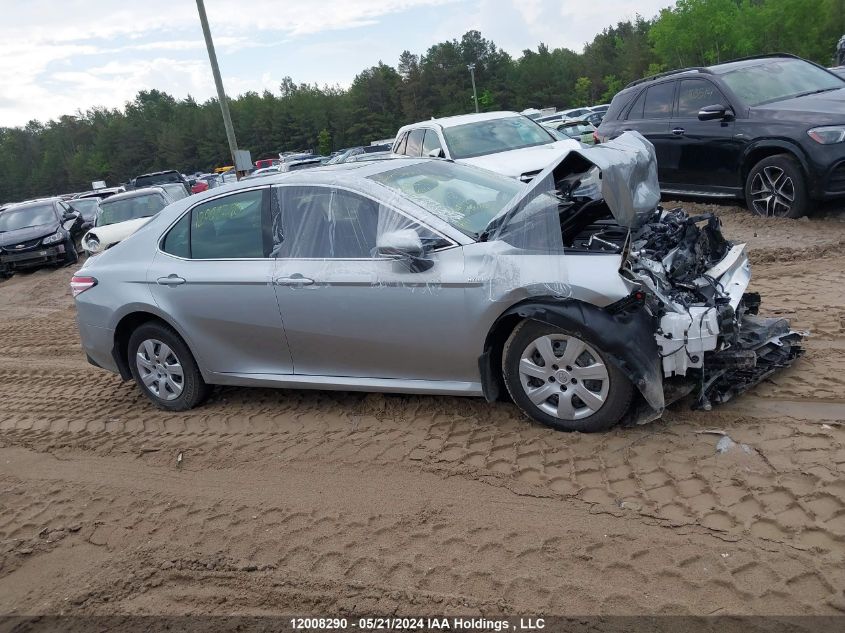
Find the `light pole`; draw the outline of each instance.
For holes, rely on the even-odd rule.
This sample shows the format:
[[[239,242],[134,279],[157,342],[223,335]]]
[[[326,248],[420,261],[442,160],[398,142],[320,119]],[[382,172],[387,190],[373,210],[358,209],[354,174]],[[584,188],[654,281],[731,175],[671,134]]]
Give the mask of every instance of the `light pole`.
[[[474,76],[475,64],[470,64],[466,67],[469,69],[471,76],[473,91],[473,97],[475,105],[475,112],[478,113],[479,111],[479,107],[476,88],[475,78]]]
[[[238,173],[236,160],[237,144],[226,97],[220,73],[206,13],[203,0],[196,0],[199,15],[204,36],[221,109],[228,143],[236,176]]]

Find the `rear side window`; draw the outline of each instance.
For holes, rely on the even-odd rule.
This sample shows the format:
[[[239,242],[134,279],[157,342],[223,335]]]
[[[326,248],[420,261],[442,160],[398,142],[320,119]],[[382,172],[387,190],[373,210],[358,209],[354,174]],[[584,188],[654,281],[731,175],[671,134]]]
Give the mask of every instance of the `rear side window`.
[[[696,118],[700,109],[707,106],[716,105],[728,105],[728,104],[721,92],[709,81],[701,79],[689,79],[680,81],[680,86],[678,98],[678,111],[677,116],[681,118]]]
[[[649,87],[646,93],[643,115],[643,119],[654,119],[669,118],[672,113],[674,98],[674,90],[676,82],[669,82]]]
[[[400,154],[404,154],[406,146],[408,136],[408,132],[404,132],[400,137],[396,145],[395,153]]]
[[[638,120],[643,118],[643,113],[644,107],[645,97],[647,90],[642,90],[639,94],[633,105],[629,111],[627,119],[634,120]]]
[[[425,135],[425,129],[421,128],[412,130],[409,135],[406,149],[403,153],[408,156],[417,157],[421,155],[424,133]]]
[[[186,213],[170,230],[166,236],[162,246],[163,251],[175,256],[187,259],[191,257],[190,244],[190,231],[191,213]]]
[[[427,156],[435,150],[442,149],[442,147],[437,132],[431,129],[426,130],[422,150],[423,156]]]
[[[162,243],[162,250],[176,256],[195,259],[247,259],[264,258],[268,256],[272,239],[270,229],[267,188],[233,194],[198,205],[185,215],[170,229]]]

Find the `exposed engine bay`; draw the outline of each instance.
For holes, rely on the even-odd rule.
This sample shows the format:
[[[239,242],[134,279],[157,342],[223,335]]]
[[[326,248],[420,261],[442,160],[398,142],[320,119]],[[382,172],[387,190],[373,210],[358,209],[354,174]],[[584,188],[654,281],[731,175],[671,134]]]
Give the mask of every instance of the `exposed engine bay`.
[[[618,223],[605,200],[598,196],[591,182],[597,178],[594,168],[556,181],[563,245],[568,252],[621,254],[622,260],[621,275],[643,290],[644,308],[656,318],[657,328],[654,334],[661,357],[666,404],[689,393],[694,393],[697,408],[709,409],[758,384],[778,368],[789,366],[803,351],[800,345],[802,334],[791,330],[786,319],[759,317],[760,296],[746,291],[752,275],[744,244],[735,245],[723,237],[720,220],[713,214],[690,216],[680,208],[668,210],[656,205],[649,218],[641,215],[637,227],[623,227]]]

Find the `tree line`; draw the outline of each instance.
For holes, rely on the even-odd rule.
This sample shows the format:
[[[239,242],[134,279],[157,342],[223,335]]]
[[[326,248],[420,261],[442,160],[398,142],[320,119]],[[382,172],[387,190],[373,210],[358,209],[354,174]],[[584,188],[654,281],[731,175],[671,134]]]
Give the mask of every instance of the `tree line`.
[[[322,153],[393,136],[400,126],[413,121],[473,111],[472,90],[467,64],[474,64],[481,110],[519,110],[529,107],[574,107],[608,101],[631,80],[673,68],[710,64],[747,55],[786,51],[823,64],[829,64],[837,41],[845,31],[845,0],[680,0],[650,20],[639,16],[606,28],[579,52],[540,44],[515,58],[473,30],[458,39],[434,44],[424,53],[402,52],[395,67],[382,62],[357,74],[348,89],[282,80],[277,92],[250,92],[229,100],[239,146],[250,150],[254,159],[275,155],[280,151],[311,148]],[[199,103],[191,97],[180,99],[156,90],[142,91],[122,109],[95,108],[46,122],[32,121],[22,128],[0,127],[0,202],[88,189],[91,181],[105,179],[111,186],[144,172],[174,168],[189,173],[231,163],[217,100]]]

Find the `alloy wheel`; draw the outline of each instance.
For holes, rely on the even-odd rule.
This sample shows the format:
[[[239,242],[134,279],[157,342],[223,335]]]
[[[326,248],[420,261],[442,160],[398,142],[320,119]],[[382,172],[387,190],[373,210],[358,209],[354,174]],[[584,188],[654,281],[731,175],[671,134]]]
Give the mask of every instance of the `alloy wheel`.
[[[181,363],[171,348],[161,341],[154,339],[148,339],[141,342],[136,352],[136,365],[140,379],[147,389],[158,398],[168,401],[176,399],[182,393],[184,386],[184,375]]]
[[[776,166],[771,165],[765,167],[753,176],[751,187],[751,200],[754,211],[759,215],[766,217],[786,217],[791,210],[795,201],[795,186],[792,178],[782,169]]]
[[[519,370],[520,383],[525,393],[534,405],[547,414],[562,420],[579,420],[590,417],[601,409],[608,395],[610,384],[608,369],[597,352],[589,345],[577,337],[563,334],[548,334],[535,339],[524,350],[520,357]]]

